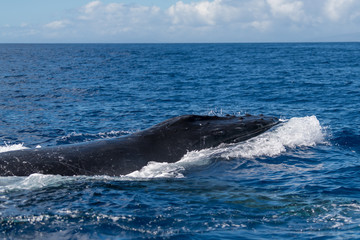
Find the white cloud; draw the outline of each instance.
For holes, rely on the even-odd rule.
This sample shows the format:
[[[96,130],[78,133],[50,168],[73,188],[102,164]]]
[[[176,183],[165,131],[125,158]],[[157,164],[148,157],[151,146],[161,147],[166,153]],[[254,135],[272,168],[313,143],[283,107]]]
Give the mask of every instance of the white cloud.
[[[301,21],[304,17],[303,2],[301,1],[281,0],[267,0],[267,1],[270,6],[272,14],[276,17],[286,17],[294,21]]]
[[[170,7],[166,12],[170,18],[172,24],[176,25],[199,26],[203,25],[214,26],[233,24],[245,26],[254,21],[261,22],[267,16],[267,12],[265,8],[264,0],[245,0],[241,1],[231,0],[215,0],[211,1],[206,1],[194,2],[186,4],[180,1]]]
[[[20,27],[25,28],[29,26],[29,24],[25,22],[24,22],[20,24]]]
[[[196,25],[215,25],[218,16],[220,11],[229,10],[223,6],[221,0],[216,0],[212,2],[205,1],[197,3],[186,4],[181,1],[170,7],[167,11],[167,13],[171,19],[173,24]]]
[[[91,2],[82,7],[80,11],[81,11],[87,15],[94,13],[102,4],[100,1],[94,1],[92,2]]]
[[[249,26],[254,28],[260,31],[266,31],[271,26],[271,22],[269,21],[254,21],[250,23]]]
[[[333,21],[342,21],[346,20],[350,18],[356,18],[359,16],[360,12],[360,1],[356,0],[328,0],[325,5],[324,8],[328,18]]]
[[[66,20],[57,20],[59,21],[54,21],[44,25],[45,28],[54,29],[59,29],[64,28],[70,24],[70,21]]]
[[[306,0],[193,0],[191,1],[178,1],[166,9],[155,6],[135,4],[125,4],[116,2],[110,3],[99,1],[92,1],[75,11],[70,12],[63,18],[37,26],[31,23],[22,26],[22,31],[10,25],[5,29],[4,25],[0,30],[14,36],[22,34],[28,29],[37,34],[40,42],[47,39],[83,42],[185,42],[250,41],[306,41],[323,36],[357,32],[360,21],[360,0],[326,0],[320,1]]]
[[[119,33],[124,32],[140,30],[147,27],[151,27],[151,26],[156,18],[159,17],[159,13],[160,9],[156,6],[152,7],[137,5],[128,5],[117,3],[104,4],[99,1],[91,2],[80,9],[80,14],[77,18],[80,20],[79,25],[87,25],[91,29],[103,35],[109,34],[114,35]]]

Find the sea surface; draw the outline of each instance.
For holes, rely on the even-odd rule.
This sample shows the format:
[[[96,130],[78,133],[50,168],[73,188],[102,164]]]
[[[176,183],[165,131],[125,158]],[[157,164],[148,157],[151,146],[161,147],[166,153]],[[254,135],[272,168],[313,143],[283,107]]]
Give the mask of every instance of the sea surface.
[[[190,152],[177,163],[151,163],[138,171],[125,176],[79,176],[69,177],[35,174],[25,177],[0,177],[0,239],[360,239],[360,43],[261,43],[255,44],[13,44],[0,44],[0,152],[22,149],[70,144],[124,136],[146,128],[172,117],[185,114],[218,115],[264,114],[281,118],[281,124],[261,135],[242,143],[222,145],[216,148]]]

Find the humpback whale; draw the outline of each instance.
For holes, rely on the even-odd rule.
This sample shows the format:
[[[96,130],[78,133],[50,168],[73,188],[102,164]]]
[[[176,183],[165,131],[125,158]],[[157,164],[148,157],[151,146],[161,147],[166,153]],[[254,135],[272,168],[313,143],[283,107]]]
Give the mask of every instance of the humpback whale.
[[[82,175],[101,175],[118,176],[127,174],[140,169],[150,161],[161,162],[177,162],[189,151],[215,147],[223,143],[234,143],[244,141],[263,133],[280,122],[277,118],[262,115],[256,116],[249,115],[243,116],[227,116],[223,117],[215,116],[184,115],[169,119],[142,131],[116,138],[82,143],[13,151],[0,153],[0,176],[26,176],[35,173],[61,175],[65,176]]]

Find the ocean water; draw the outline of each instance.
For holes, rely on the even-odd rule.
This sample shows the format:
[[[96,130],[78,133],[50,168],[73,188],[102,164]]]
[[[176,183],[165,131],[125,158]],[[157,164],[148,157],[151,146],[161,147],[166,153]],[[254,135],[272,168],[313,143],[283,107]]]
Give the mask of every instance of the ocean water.
[[[261,135],[242,143],[223,145],[216,148],[190,152],[177,163],[152,163],[142,169],[125,176],[79,176],[69,177],[35,174],[25,177],[0,177],[0,238],[7,239],[290,239],[360,239],[360,43],[276,43],[270,44],[69,44],[0,44],[0,152],[29,148],[63,145],[121,136],[139,131],[174,116],[186,114],[221,115],[263,114],[279,117],[282,124]]]

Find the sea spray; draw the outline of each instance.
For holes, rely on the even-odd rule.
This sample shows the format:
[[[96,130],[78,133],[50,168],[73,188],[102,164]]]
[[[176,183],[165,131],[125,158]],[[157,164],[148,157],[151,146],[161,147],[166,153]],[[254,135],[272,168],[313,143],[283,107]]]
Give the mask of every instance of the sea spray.
[[[16,144],[11,144],[4,142],[5,146],[0,146],[0,153],[4,152],[13,151],[25,149],[29,149],[22,144],[24,143]]]

